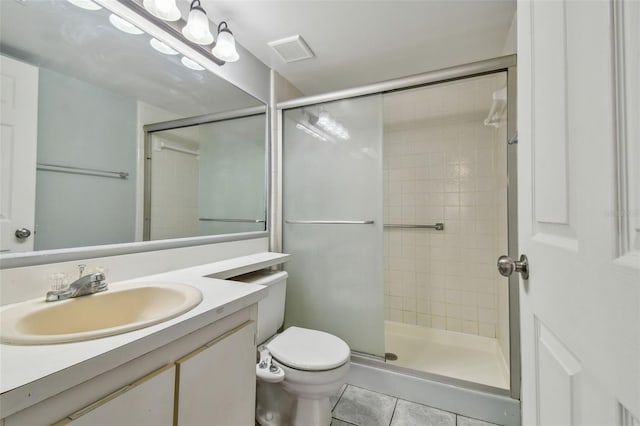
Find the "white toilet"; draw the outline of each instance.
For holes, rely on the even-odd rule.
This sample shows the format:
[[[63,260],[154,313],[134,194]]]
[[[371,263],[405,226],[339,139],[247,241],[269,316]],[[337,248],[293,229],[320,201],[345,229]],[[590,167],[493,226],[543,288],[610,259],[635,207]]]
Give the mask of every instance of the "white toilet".
[[[277,330],[283,325],[287,273],[282,271],[261,271],[235,278],[234,280],[269,286],[269,295],[258,303],[257,338],[260,361],[256,364],[257,391],[256,421],[263,426],[328,426],[331,421],[331,409],[328,397],[335,395],[345,382],[350,365],[350,348],[342,339],[325,332],[296,327],[290,327],[276,336]]]

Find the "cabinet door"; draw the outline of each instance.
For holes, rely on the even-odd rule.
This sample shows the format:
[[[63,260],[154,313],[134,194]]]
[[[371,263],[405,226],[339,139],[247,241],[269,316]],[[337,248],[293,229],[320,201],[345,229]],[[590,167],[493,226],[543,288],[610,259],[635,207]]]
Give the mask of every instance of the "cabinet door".
[[[169,365],[154,372],[119,390],[72,414],[54,425],[61,426],[70,424],[74,426],[130,425],[143,426],[173,426],[173,416],[175,380],[175,365]]]
[[[217,339],[177,361],[177,425],[182,426],[201,425],[244,426],[254,424],[255,398],[255,366],[256,358],[254,337],[256,328],[254,321],[249,321]]]

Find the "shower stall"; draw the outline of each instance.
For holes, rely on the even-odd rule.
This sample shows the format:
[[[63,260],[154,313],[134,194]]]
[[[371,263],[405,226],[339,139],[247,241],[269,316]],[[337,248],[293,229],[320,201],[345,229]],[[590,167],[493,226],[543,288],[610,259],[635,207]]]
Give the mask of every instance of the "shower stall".
[[[277,106],[282,115],[282,250],[294,256],[286,268],[289,276],[285,324],[324,330],[343,338],[358,355],[382,368],[519,399],[519,347],[517,282],[500,276],[494,266],[498,256],[516,251],[517,241],[515,174],[515,58],[505,57],[356,89],[285,102]]]

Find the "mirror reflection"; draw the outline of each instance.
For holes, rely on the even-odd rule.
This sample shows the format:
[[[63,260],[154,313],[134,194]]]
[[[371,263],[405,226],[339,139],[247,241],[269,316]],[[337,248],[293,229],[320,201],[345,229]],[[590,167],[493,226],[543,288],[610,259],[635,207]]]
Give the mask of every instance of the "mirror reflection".
[[[144,126],[153,123],[238,110],[262,105],[259,101],[208,71],[187,68],[181,56],[162,48],[149,35],[125,33],[112,25],[113,19],[105,9],[86,10],[64,0],[45,0],[33,2],[3,0],[0,18],[0,42],[2,85],[2,141],[0,216],[1,252],[11,252],[76,247],[142,241],[144,236]],[[191,207],[198,205],[197,223],[179,229],[157,219],[156,232],[149,232],[144,239],[160,239],[264,229],[264,223],[232,225],[199,220],[213,216],[223,219],[265,219],[265,114],[163,132],[152,138],[172,140],[198,150],[197,181],[168,182],[180,167],[182,158],[164,150],[150,155],[159,161],[153,165],[157,182],[151,184],[155,195],[171,193],[162,186],[192,193]],[[241,149],[247,149],[256,160],[246,161]],[[256,197],[257,176],[261,177],[261,189]],[[233,163],[242,164],[242,170],[227,166]],[[240,139],[244,142],[235,146],[232,141]],[[156,209],[154,217],[163,217]]]
[[[258,114],[205,123],[186,127],[169,129],[150,133],[147,149],[152,163],[150,170],[150,198],[147,209],[145,235],[153,240],[186,236],[212,235],[265,230],[266,221],[265,161],[265,113]]]

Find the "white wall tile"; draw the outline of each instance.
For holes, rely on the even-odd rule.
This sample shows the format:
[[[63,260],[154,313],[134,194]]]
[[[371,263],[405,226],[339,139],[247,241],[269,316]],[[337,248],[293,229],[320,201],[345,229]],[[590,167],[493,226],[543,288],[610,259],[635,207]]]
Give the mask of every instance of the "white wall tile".
[[[505,284],[495,271],[495,259],[506,251],[506,150],[504,129],[487,128],[482,124],[491,101],[486,98],[493,88],[504,84],[497,76],[488,76],[496,81],[480,89],[462,89],[463,84],[474,88],[485,80],[467,81],[385,96],[385,101],[393,98],[395,113],[402,124],[385,126],[384,155],[384,219],[386,223],[428,224],[445,222],[445,231],[385,229],[385,256],[388,317],[395,321],[491,337],[509,330],[504,324],[509,308],[498,308],[498,298],[504,304]],[[461,115],[455,111],[470,111],[474,108],[483,108],[478,112]],[[410,106],[402,99],[411,92]]]

